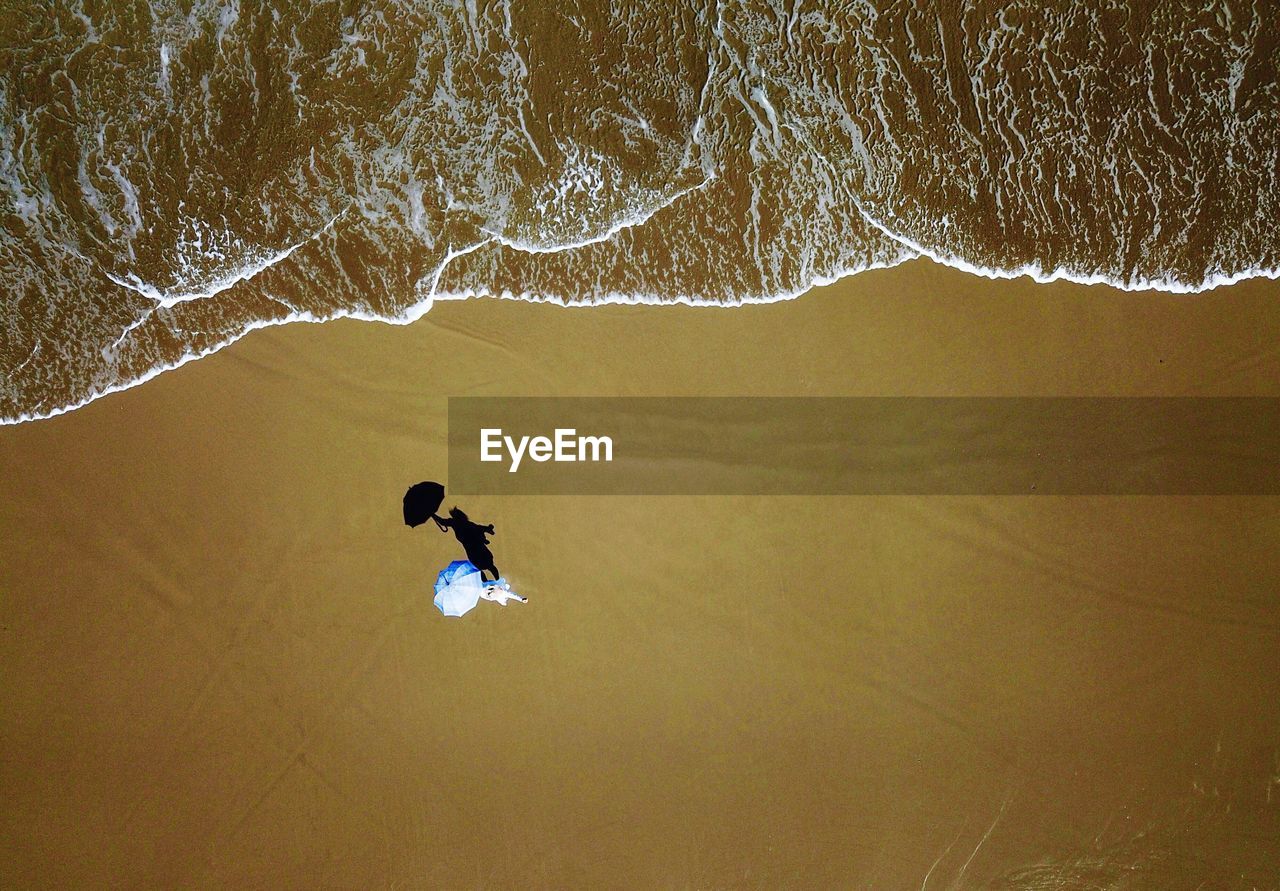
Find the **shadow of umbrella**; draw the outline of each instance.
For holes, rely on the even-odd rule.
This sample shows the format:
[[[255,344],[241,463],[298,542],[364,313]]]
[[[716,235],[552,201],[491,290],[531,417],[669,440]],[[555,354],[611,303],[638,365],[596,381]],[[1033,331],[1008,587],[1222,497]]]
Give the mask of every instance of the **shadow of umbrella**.
[[[441,484],[431,481],[424,481],[410,487],[403,498],[403,513],[405,525],[416,527],[432,519],[437,519],[436,514],[444,498],[444,488]]]

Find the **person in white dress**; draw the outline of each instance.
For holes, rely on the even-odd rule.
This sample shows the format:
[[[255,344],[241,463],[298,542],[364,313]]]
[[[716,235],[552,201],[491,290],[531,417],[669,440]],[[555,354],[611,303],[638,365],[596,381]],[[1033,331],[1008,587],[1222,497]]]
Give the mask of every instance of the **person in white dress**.
[[[521,603],[526,603],[528,599],[513,592],[505,579],[499,578],[496,582],[486,585],[480,595],[482,599],[493,601],[505,607],[509,601],[514,600]]]

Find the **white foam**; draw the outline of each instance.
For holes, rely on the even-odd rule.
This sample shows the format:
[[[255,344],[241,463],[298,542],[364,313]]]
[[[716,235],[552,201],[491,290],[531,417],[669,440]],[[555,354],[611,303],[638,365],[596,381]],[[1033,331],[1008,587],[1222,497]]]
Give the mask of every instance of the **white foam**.
[[[1102,285],[1126,291],[1154,290],[1182,294],[1198,293],[1253,278],[1280,279],[1280,269],[1249,269],[1228,275],[1216,274],[1196,285],[1168,278],[1119,281],[1100,274],[1086,274],[1062,268],[1047,270],[1034,263],[1011,269],[985,267],[942,253],[892,230],[860,205],[858,209],[867,223],[902,247],[900,252],[890,259],[847,268],[831,276],[814,276],[808,283],[793,290],[769,294],[744,295],[728,299],[711,299],[688,293],[665,294],[608,292],[588,300],[569,300],[553,294],[503,291],[499,293],[471,290],[438,294],[438,285],[449,262],[493,242],[528,253],[553,253],[572,250],[602,241],[651,217],[652,213],[618,222],[606,233],[582,241],[552,246],[526,244],[497,234],[462,248],[450,248],[434,273],[423,297],[393,317],[350,308],[320,317],[308,311],[293,311],[281,318],[247,323],[241,332],[214,345],[156,367],[133,380],[110,385],[73,404],[41,412],[26,412],[13,417],[0,417],[0,426],[56,417],[82,407],[105,396],[131,389],[164,373],[221,350],[252,331],[297,322],[316,324],[343,318],[397,325],[411,324],[428,313],[436,301],[453,301],[487,297],[555,305],[565,308],[586,308],[611,305],[679,305],[722,309],[794,300],[816,287],[822,287],[863,272],[893,267],[921,256],[941,265],[993,280],[1007,280],[1026,276],[1039,283],[1066,281],[1082,285]],[[308,238],[236,273],[205,292],[192,295],[164,295],[145,283],[112,280],[156,301],[158,308],[213,295],[250,278],[290,256],[298,248],[326,232],[336,223],[337,216]],[[116,349],[128,333],[145,321],[145,317],[129,325],[108,351]],[[675,195],[671,200],[707,186],[706,180]]]
[[[240,10],[238,0],[232,0],[221,7],[217,20],[217,27],[215,35],[215,40],[221,51],[224,41],[235,27],[239,19]]]
[[[300,248],[325,234],[339,218],[339,214],[310,236],[280,251],[269,254],[240,268],[235,272],[216,279],[200,290],[187,292],[163,292],[132,273],[123,278],[108,272],[103,272],[111,281],[156,302],[159,307],[171,307],[184,302],[210,298],[244,281],[248,280],[287,259]]]
[[[1125,280],[1097,273],[1087,273],[1062,267],[1045,270],[1039,263],[1032,263],[1009,269],[981,266],[956,256],[942,253],[891,229],[866,211],[862,204],[857,204],[858,210],[867,223],[889,238],[916,254],[944,266],[992,280],[1009,280],[1026,276],[1043,285],[1061,280],[1081,285],[1100,285],[1127,292],[1152,291],[1180,294],[1195,294],[1257,278],[1280,279],[1280,268],[1249,268],[1231,274],[1213,273],[1199,283],[1190,283],[1170,277],[1156,278],[1137,277]]]
[[[402,326],[415,322],[428,312],[435,301],[491,298],[550,304],[569,309],[609,305],[679,305],[726,309],[755,304],[766,304],[796,299],[813,288],[832,284],[841,279],[862,272],[893,267],[914,257],[904,253],[889,261],[872,263],[849,269],[831,277],[819,276],[802,288],[773,295],[746,296],[723,301],[685,294],[671,295],[607,293],[589,302],[572,302],[556,296],[535,294],[531,292],[490,294],[471,291],[443,294],[432,293],[396,316],[384,316],[359,310],[342,310],[326,316],[317,316],[308,311],[292,312],[281,318],[247,323],[243,331],[207,348],[186,354],[177,360],[153,368],[135,379],[110,385],[73,404],[41,412],[25,412],[15,417],[0,417],[0,427],[53,418],[82,408],[104,397],[137,387],[165,373],[220,351],[253,331],[299,322],[317,324],[344,318]],[[449,260],[483,246],[482,242],[455,253]],[[433,279],[437,282],[445,264],[442,264]]]
[[[166,44],[162,44],[159,51],[160,70],[158,78],[158,87],[166,97],[169,97],[169,79],[170,47]]]
[[[854,189],[859,169],[865,183],[879,190],[897,177],[900,166],[883,162],[911,149],[911,141],[894,141],[914,133],[893,120],[892,106],[878,99],[877,85],[905,76],[890,42],[861,47],[855,21],[849,31],[819,11],[801,12],[801,2],[779,17],[779,36],[771,23],[768,41],[753,39],[749,17],[735,14],[730,24],[724,16],[735,7],[724,0],[715,2],[711,34],[716,38],[707,48],[705,80],[680,85],[697,104],[682,99],[681,114],[693,116],[683,143],[660,132],[650,133],[649,119],[631,100],[628,91],[604,78],[601,93],[617,92],[627,114],[619,114],[613,102],[603,103],[604,120],[618,121],[629,147],[632,137],[653,141],[664,166],[683,151],[682,173],[698,163],[707,178],[673,193],[649,187],[613,188],[617,182],[629,182],[615,158],[576,143],[573,130],[531,104],[527,81],[532,63],[545,61],[533,39],[522,35],[515,25],[509,0],[500,0],[497,7],[461,0],[460,22],[450,26],[443,13],[436,23],[444,29],[444,52],[438,59],[427,48],[438,40],[432,31],[421,44],[417,72],[407,94],[430,106],[397,105],[391,115],[396,142],[370,149],[362,142],[366,135],[350,124],[332,152],[358,163],[356,192],[337,197],[317,167],[316,148],[311,149],[310,178],[296,170],[299,191],[315,188],[317,194],[362,211],[375,242],[385,228],[396,223],[400,213],[406,230],[434,252],[453,229],[448,222],[437,234],[437,208],[424,201],[425,189],[416,174],[445,169],[459,185],[456,197],[439,172],[434,174],[446,215],[455,212],[470,225],[475,218],[489,220],[479,240],[445,250],[443,260],[415,286],[408,309],[389,317],[359,311],[341,311],[322,318],[291,310],[283,319],[248,324],[225,342],[152,371],[133,382],[113,386],[85,399],[80,405],[137,384],[221,348],[251,330],[291,322],[354,318],[406,325],[428,313],[435,301],[484,296],[584,307],[609,304],[682,304],[721,307],[794,299],[808,290],[866,270],[903,262],[912,256],[992,280],[1026,277],[1034,281],[1107,286],[1125,291],[1163,291],[1180,295],[1208,291],[1252,278],[1280,279],[1280,269],[1249,268],[1228,273],[1196,270],[1202,282],[1182,280],[1174,274],[1128,278],[1033,262],[1012,269],[981,265],[895,230],[893,219],[879,218],[868,207],[857,206],[867,224],[898,247],[890,262],[850,269],[784,293],[746,295],[717,301],[690,294],[606,292],[593,300],[504,292],[438,293],[451,261],[493,243],[526,254],[555,254],[597,245],[647,222],[656,213],[714,180],[717,163],[729,171],[745,155],[761,167],[780,162],[791,186],[804,190],[804,201],[818,210],[786,233],[827,224],[824,241],[761,234],[772,221],[765,212],[772,201],[802,193],[786,191],[768,194],[751,170],[731,170],[735,181],[751,183],[749,204],[729,222],[752,255],[741,262],[754,263],[768,282],[779,268],[811,269],[829,250],[855,250],[852,244],[832,244],[841,235],[829,226],[832,210]],[[148,87],[156,84],[174,109],[173,99],[192,117],[183,124],[194,132],[202,126],[207,140],[220,119],[220,101],[228,73],[247,78],[256,103],[259,71],[246,37],[259,23],[259,11],[238,1],[194,4],[185,14],[175,11],[167,16],[174,22],[157,33],[150,52],[159,53],[159,69],[147,68]],[[118,331],[102,334],[109,365],[115,351],[157,311],[190,301],[212,298],[288,259],[302,246],[332,228],[337,217],[317,232],[280,251],[243,244],[224,217],[220,223],[210,215],[216,212],[190,196],[195,209],[184,213],[180,201],[178,219],[192,234],[178,242],[169,258],[172,276],[162,288],[130,270],[107,275],[114,283],[140,294],[152,304]],[[960,17],[958,39],[963,59],[949,59],[942,18],[937,18],[941,71],[969,70],[945,89],[954,91],[962,137],[986,165],[977,129],[1009,144],[1009,151],[983,174],[992,182],[1018,184],[1014,161],[1041,137],[1034,122],[1042,118],[1007,111],[1025,110],[1008,94],[1014,81],[1004,77],[1005,41],[1030,39],[1010,16],[1000,12],[997,26],[988,29],[983,16]],[[92,222],[99,222],[108,234],[136,236],[155,210],[146,200],[155,190],[138,177],[145,170],[140,156],[104,147],[103,117],[87,120],[76,177]],[[23,177],[17,133],[35,132],[26,124],[0,127],[0,189],[12,196],[14,211],[34,235],[45,239],[44,227],[54,225],[57,205],[41,176]],[[836,65],[834,85],[815,75],[813,84],[801,83],[808,69],[788,67],[787,59],[773,54],[774,35],[789,45],[800,22],[832,46],[850,39],[848,59],[863,60],[862,49],[870,51],[866,78],[861,67]],[[1253,102],[1243,82],[1264,18],[1255,9],[1242,32],[1231,24],[1231,9],[1223,27],[1233,37],[1225,50],[1227,67],[1212,93],[1235,113],[1231,128],[1245,125],[1238,102]],[[1146,183],[1133,200],[1153,203],[1150,227],[1141,241],[1123,245],[1140,255],[1158,242],[1170,250],[1186,244],[1193,220],[1161,212],[1163,197],[1152,169],[1135,163],[1133,174]],[[329,70],[336,76],[364,63],[365,46],[386,50],[387,33],[374,16],[345,17]],[[1144,67],[1148,108],[1137,110],[1173,142],[1191,138],[1174,124],[1173,111],[1166,122],[1162,94],[1173,89],[1173,68],[1148,42]],[[277,10],[270,11],[299,122],[307,100],[302,74],[313,60]],[[1052,208],[1043,193],[1030,196],[1045,216],[1068,218],[1072,211],[1058,187],[1085,177],[1092,159],[1075,149],[1064,153],[1064,166],[1052,179]],[[214,41],[220,58],[200,77],[194,97],[170,96],[193,41]],[[1245,130],[1232,135],[1224,160],[1227,169],[1242,168],[1262,156]],[[547,164],[540,147],[561,171],[543,189],[524,165],[503,164],[509,151]],[[1042,41],[1034,64],[1043,64],[1066,108],[1074,107]],[[838,137],[839,151],[805,138],[809,120],[819,119]],[[472,72],[500,75],[501,90],[488,87],[472,98]],[[1107,155],[1098,168],[1111,174],[1117,192],[1122,191],[1122,157]],[[739,138],[736,117],[730,121],[729,103],[740,103],[749,139],[748,145],[728,145]],[[780,150],[784,130],[788,138],[807,146],[808,156],[786,157]],[[844,101],[845,95],[873,84],[870,107]],[[422,167],[415,161],[415,151],[447,151],[441,162]],[[90,17],[74,12],[84,25],[84,45],[100,39]],[[909,46],[927,44],[911,33],[911,18],[903,21]],[[944,231],[955,232],[958,223],[946,215],[935,221]],[[436,126],[450,133],[439,144],[425,134]],[[997,187],[992,194],[998,204],[1015,192]],[[975,197],[979,175],[961,181]],[[1260,204],[1250,227],[1259,225],[1267,207]],[[148,165],[152,166],[147,139],[140,146]],[[824,164],[824,170],[804,171],[804,164]],[[1204,198],[1204,179],[1195,188],[1197,200]],[[573,17],[565,17],[589,37],[587,29]],[[802,37],[798,50],[802,54],[810,37]],[[584,118],[598,131],[598,118]],[[131,238],[122,242],[131,254]]]
[[[600,233],[571,241],[560,241],[546,245],[534,243],[511,237],[481,226],[482,231],[494,241],[508,248],[529,254],[552,254],[570,251],[609,240],[622,231],[645,224],[658,212],[672,205],[684,196],[707,187],[715,179],[713,175],[696,184],[677,191],[670,196],[651,207],[624,217],[612,224]]]
[[[97,213],[100,222],[109,235],[114,235],[117,228],[115,221],[103,205],[103,197],[91,180],[88,170],[88,153],[81,152],[77,172],[77,181],[86,204]]]

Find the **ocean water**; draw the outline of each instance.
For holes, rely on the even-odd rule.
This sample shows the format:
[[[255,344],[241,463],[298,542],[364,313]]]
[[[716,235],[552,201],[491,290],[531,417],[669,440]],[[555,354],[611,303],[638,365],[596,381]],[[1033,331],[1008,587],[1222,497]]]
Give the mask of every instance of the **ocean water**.
[[[243,4],[236,2],[40,3],[2,0],[0,37],[0,421],[51,416],[210,352],[263,325],[352,317],[409,323],[438,301],[484,294],[577,304],[625,301],[739,303],[793,298],[816,284],[922,256],[988,276],[1028,275],[1172,291],[1195,291],[1254,276],[1280,276],[1280,11],[1272,2],[840,2],[443,3],[436,0]]]

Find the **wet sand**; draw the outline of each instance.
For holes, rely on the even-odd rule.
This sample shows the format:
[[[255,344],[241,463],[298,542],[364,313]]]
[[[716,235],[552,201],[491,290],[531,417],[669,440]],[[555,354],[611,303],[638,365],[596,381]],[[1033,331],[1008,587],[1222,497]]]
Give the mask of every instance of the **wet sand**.
[[[349,322],[258,331],[224,351],[60,418],[0,429],[0,676],[6,702],[0,729],[0,885],[39,886],[916,888],[1277,887],[1280,857],[1280,507],[1276,498],[466,498],[471,517],[496,524],[496,561],[529,602],[445,621],[430,604],[430,582],[458,547],[435,530],[403,527],[398,502],[408,483],[444,476],[446,395],[1280,395],[1280,284],[1258,281],[1194,296],[1122,293],[1104,288],[986,281],[918,262],[850,279],[787,303],[746,308],[612,307],[584,310],[492,300],[442,304],[409,328]]]

